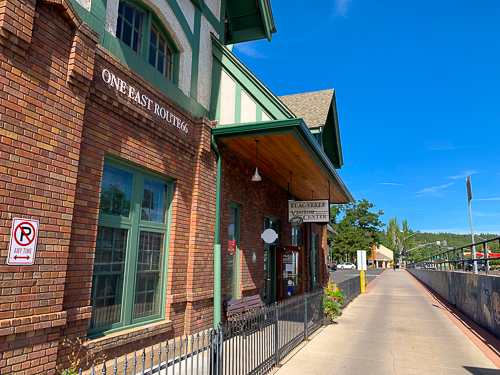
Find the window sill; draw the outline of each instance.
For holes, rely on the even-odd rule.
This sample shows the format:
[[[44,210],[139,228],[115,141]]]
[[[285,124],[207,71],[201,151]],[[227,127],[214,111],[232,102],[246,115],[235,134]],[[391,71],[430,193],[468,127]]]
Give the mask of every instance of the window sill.
[[[171,330],[173,325],[172,321],[160,321],[162,322],[153,323],[148,325],[137,327],[107,335],[106,336],[90,340],[85,343],[86,350],[91,350],[95,349],[102,350],[106,350],[124,346],[133,342],[165,333]]]

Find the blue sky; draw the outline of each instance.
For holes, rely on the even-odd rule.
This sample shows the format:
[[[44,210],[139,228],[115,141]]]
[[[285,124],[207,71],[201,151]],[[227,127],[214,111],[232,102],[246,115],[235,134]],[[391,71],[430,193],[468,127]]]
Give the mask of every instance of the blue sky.
[[[384,211],[383,221],[387,223],[390,217],[407,219],[412,230],[440,232],[470,233],[465,177],[471,175],[473,193],[472,208],[475,233],[500,233],[500,45],[500,1],[429,0],[343,0],[325,1],[271,0],[277,31],[271,43],[264,41],[251,42],[235,46],[234,53],[278,96],[335,88],[344,160],[340,175],[356,199],[366,198]]]

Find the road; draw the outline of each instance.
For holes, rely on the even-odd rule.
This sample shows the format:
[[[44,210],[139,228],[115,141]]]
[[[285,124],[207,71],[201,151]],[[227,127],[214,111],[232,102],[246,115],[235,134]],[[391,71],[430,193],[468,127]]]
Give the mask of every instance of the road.
[[[359,277],[360,271],[356,269],[342,270],[337,269],[337,271],[330,272],[330,280],[333,282],[338,283],[353,277]],[[368,283],[369,283],[382,274],[386,269],[368,269],[365,273],[365,277]],[[394,271],[391,269],[392,273]]]

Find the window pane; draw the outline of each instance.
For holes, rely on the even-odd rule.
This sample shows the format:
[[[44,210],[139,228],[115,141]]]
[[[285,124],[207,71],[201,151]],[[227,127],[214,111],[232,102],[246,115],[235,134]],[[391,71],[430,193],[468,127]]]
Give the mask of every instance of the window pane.
[[[132,35],[131,37],[132,31],[132,27],[126,22],[124,22],[123,25],[122,41],[129,46],[131,46],[131,41]]]
[[[159,53],[158,56],[158,62],[157,69],[159,72],[163,74],[164,72],[164,56]]]
[[[226,281],[227,289],[226,300],[231,300],[237,298],[238,292],[236,289],[236,272],[238,272],[238,265],[236,264],[237,256],[236,258],[237,239],[238,235],[237,231],[238,219],[238,211],[237,207],[231,206],[229,208],[228,237],[227,264],[226,268],[227,282]]]
[[[100,213],[117,216],[125,217],[129,217],[130,211],[130,205],[132,186],[132,181],[133,175],[130,173],[104,164],[100,203]]]
[[[157,33],[158,33],[156,28],[153,24],[151,30],[151,32],[150,41],[151,39],[151,44],[156,47],[157,45]]]
[[[149,57],[149,62],[152,66],[156,67],[156,49],[151,45],[150,44]]]
[[[135,15],[134,26],[136,30],[140,33],[142,31],[142,27],[143,13],[137,9],[135,9]]]
[[[117,38],[121,39],[122,35],[123,19],[121,15],[119,14],[117,23],[116,36]],[[121,7],[121,2],[120,5]]]
[[[135,297],[133,318],[135,319],[159,313],[161,282],[161,261],[163,245],[163,234],[151,232],[141,231],[140,236],[138,253]]]
[[[133,7],[127,4],[125,6],[125,19],[131,24],[133,23],[134,9]]]
[[[166,43],[164,39],[160,35],[159,44],[159,48],[158,48],[161,53],[164,54],[165,54],[165,47]]]
[[[135,52],[139,53],[140,51],[140,39],[139,41],[140,36],[138,33],[134,31],[133,39],[133,43],[131,47]]]
[[[144,186],[142,206],[141,220],[163,223],[165,219],[167,207],[166,205],[167,199],[167,186],[161,183],[147,179],[144,179]]]
[[[90,324],[90,329],[95,328],[104,327],[120,321],[121,313],[124,267],[127,237],[128,231],[125,229],[112,228],[99,226],[97,234],[97,243],[94,262],[92,289],[92,302],[93,309]]]

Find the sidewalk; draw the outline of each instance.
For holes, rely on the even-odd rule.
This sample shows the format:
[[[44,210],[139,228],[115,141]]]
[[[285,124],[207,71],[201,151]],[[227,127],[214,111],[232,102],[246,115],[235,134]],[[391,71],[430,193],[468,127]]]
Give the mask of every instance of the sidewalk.
[[[361,295],[348,306],[341,317],[337,318],[337,323],[326,327],[281,367],[275,374],[280,375],[305,374],[317,375],[326,374],[378,374],[382,375],[393,374],[409,375],[414,374],[462,374],[487,375],[500,374],[498,368],[461,330],[404,270],[391,271],[382,275],[378,283],[369,294]]]

